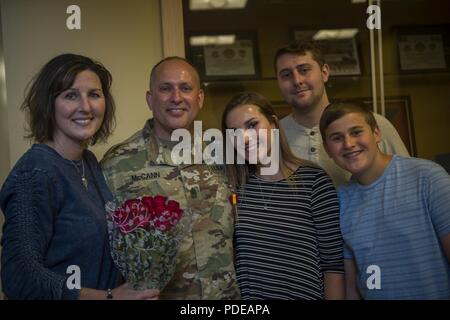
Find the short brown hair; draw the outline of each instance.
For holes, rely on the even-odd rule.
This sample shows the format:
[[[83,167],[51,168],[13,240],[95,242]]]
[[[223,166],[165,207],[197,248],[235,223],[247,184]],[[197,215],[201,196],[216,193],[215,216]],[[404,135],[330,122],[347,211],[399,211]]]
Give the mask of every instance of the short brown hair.
[[[308,38],[301,38],[293,41],[288,44],[281,47],[276,51],[274,58],[274,65],[275,73],[277,73],[277,62],[280,56],[287,54],[306,55],[309,51],[313,58],[319,65],[322,68],[325,63],[326,63],[322,55],[321,49],[318,44],[314,41]]]
[[[352,113],[356,113],[361,114],[364,118],[366,122],[371,128],[373,130],[378,127],[378,126],[373,113],[370,109],[368,105],[363,102],[359,100],[353,99],[343,99],[341,100],[337,100],[332,103],[326,107],[321,117],[319,126],[321,135],[324,142],[326,142],[326,130],[330,124],[348,114]]]
[[[157,68],[163,63],[167,61],[176,60],[182,61],[191,66],[195,73],[195,76],[198,82],[199,83],[197,83],[200,88],[201,84],[200,81],[200,76],[198,71],[196,67],[190,62],[186,59],[182,57],[176,56],[170,56],[161,60],[156,64],[155,64],[151,70],[150,75],[150,86],[151,88],[151,83]]]
[[[28,85],[25,99],[21,106],[21,110],[26,112],[28,125],[28,133],[25,137],[40,143],[44,143],[53,139],[56,124],[55,115],[55,101],[58,95],[71,87],[77,75],[82,71],[89,70],[93,72],[99,77],[105,99],[105,113],[103,121],[99,129],[90,140],[90,144],[93,145],[98,141],[105,141],[111,134],[115,124],[115,103],[110,91],[112,81],[112,77],[110,73],[102,64],[82,55],[70,54],[62,54],[50,60],[31,81]]]

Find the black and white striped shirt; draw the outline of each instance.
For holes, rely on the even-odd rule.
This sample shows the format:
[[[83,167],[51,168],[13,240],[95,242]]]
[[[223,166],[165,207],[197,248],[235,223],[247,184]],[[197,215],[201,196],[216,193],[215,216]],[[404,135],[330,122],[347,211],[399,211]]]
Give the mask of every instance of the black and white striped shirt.
[[[323,299],[323,272],[343,273],[342,240],[339,225],[339,205],[335,189],[329,177],[322,169],[301,166],[288,180],[267,182],[254,175],[250,176],[248,182],[238,193],[238,215],[235,236],[237,276],[243,299]]]

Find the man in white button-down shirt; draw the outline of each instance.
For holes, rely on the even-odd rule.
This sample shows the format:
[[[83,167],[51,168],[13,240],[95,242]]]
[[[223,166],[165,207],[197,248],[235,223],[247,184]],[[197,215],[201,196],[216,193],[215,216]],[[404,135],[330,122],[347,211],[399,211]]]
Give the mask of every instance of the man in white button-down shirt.
[[[282,119],[281,124],[285,132],[292,150],[299,157],[315,162],[325,169],[333,180],[337,187],[350,179],[350,173],[337,166],[327,154],[324,149],[319,129],[319,122],[324,109],[330,104],[324,84],[330,79],[329,66],[324,62],[319,49],[313,41],[295,40],[288,45],[279,49],[276,53],[274,60],[279,88],[286,101],[293,109],[293,113]],[[387,119],[380,115],[374,114],[382,135],[382,140],[379,147],[385,154],[398,154],[408,156],[408,152],[395,128]]]

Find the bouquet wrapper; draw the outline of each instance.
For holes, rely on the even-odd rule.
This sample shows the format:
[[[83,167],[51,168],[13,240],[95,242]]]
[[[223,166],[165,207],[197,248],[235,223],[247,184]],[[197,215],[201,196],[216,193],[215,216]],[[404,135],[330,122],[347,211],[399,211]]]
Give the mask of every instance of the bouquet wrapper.
[[[147,289],[156,289],[163,290],[171,279],[175,271],[178,252],[184,234],[183,225],[180,221],[182,212],[175,201],[167,202],[167,198],[163,197],[159,198],[159,204],[163,203],[165,205],[153,206],[147,203],[154,203],[148,199],[153,197],[145,197],[136,199],[128,200],[122,204],[111,202],[106,203],[107,220],[111,252],[114,262],[126,281],[132,285],[134,289],[140,290]]]

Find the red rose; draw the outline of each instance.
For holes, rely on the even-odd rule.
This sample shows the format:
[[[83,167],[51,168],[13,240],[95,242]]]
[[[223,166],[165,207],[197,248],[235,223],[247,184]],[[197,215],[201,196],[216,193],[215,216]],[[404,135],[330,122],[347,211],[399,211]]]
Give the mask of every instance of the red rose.
[[[158,207],[161,206],[165,206],[167,198],[167,197],[162,196],[158,195],[154,197],[153,200],[154,205]]]
[[[158,217],[162,215],[165,209],[165,206],[155,206],[153,209],[152,219],[158,218]]]
[[[131,212],[136,213],[137,208],[140,202],[138,199],[128,199],[130,200],[126,200],[124,204],[122,206],[127,212]]]
[[[123,233],[128,233],[133,231],[137,228],[147,228],[151,226],[158,230],[165,232],[169,230],[178,223],[182,215],[182,211],[178,202],[173,200],[167,201],[167,197],[158,195],[154,197],[145,196],[140,199],[131,199],[127,200],[118,208],[114,211],[113,219]]]
[[[169,200],[167,204],[167,209],[171,211],[178,211],[180,210],[180,206],[179,203],[173,200]]]
[[[148,210],[152,211],[153,209],[154,203],[154,199],[150,196],[144,196],[141,201],[142,201],[142,202],[148,209]]]

